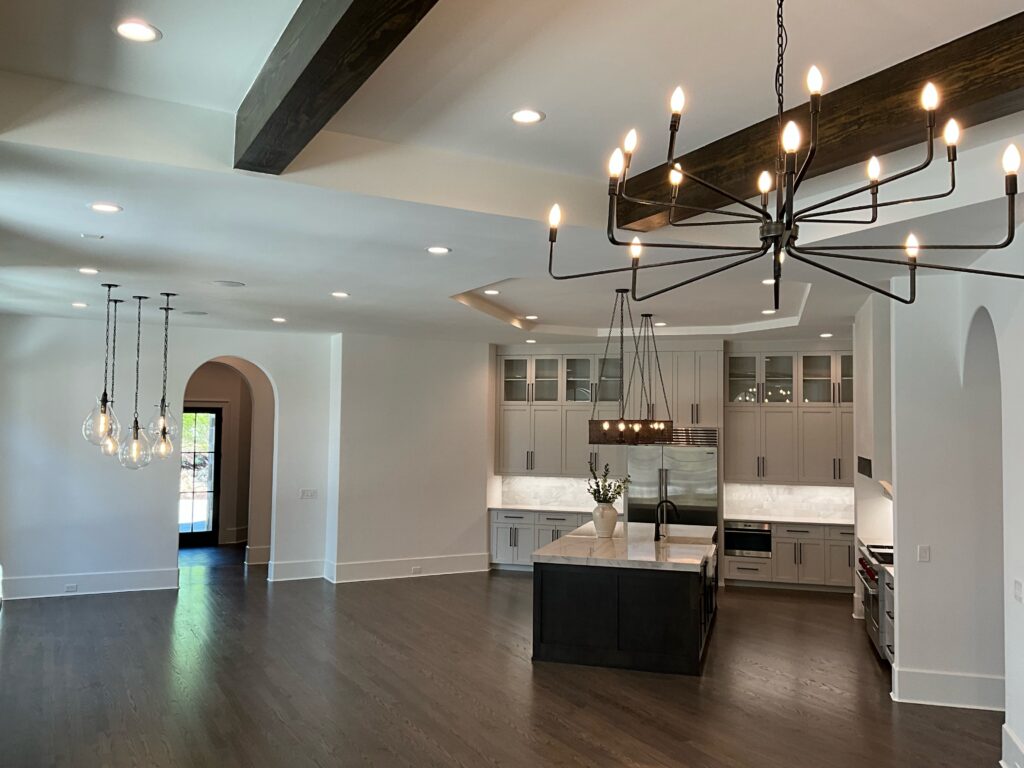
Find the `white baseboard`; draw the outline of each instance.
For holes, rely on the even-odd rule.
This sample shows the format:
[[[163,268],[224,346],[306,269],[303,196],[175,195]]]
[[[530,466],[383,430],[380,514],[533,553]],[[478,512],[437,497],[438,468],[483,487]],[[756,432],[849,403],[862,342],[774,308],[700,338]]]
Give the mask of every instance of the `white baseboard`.
[[[1024,768],[1024,741],[1015,734],[1008,724],[1004,724],[1002,728],[1003,741],[1002,758],[1000,764],[1002,768]]]
[[[250,565],[265,565],[269,563],[270,559],[270,546],[256,546],[248,545],[246,549],[245,564]]]
[[[490,556],[488,552],[466,554],[353,562],[325,563],[324,578],[335,583],[339,583],[438,575],[488,571]],[[414,573],[412,568],[420,568],[420,573]]]
[[[268,574],[268,581],[282,581],[323,578],[324,564],[322,560],[309,560],[307,561],[273,561],[269,563]]]
[[[997,711],[1005,711],[1005,681],[1003,676],[958,673],[930,670],[911,669],[894,666],[892,699],[897,702]]]
[[[231,528],[227,528],[223,529],[224,537],[220,544],[233,544],[246,542],[248,537],[247,526],[241,526],[243,527]]]
[[[4,577],[2,593],[5,600],[81,595],[178,588],[178,568],[165,569],[83,573],[17,577]],[[69,592],[65,589],[69,585],[76,585],[75,591]]]

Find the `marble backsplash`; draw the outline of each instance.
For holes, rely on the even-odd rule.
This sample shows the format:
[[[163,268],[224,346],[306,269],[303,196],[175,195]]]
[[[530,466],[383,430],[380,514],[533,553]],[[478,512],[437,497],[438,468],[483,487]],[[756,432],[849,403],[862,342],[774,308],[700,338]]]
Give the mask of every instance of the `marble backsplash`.
[[[587,491],[587,479],[581,478],[516,476],[503,476],[501,484],[501,504],[517,506],[528,506],[577,508],[588,510],[594,508],[594,501]],[[621,510],[621,500],[614,505]]]
[[[848,516],[852,521],[854,512],[854,488],[848,487],[725,483],[723,497],[724,509],[730,516],[735,517],[749,514],[753,516],[766,509],[786,509],[798,514],[822,514],[841,517]]]

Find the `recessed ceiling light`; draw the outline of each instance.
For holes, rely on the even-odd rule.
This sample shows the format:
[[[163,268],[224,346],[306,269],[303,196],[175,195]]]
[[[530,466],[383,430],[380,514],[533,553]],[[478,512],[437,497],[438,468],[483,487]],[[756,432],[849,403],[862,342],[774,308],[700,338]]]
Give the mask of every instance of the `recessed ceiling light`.
[[[74,302],[70,305],[74,308],[79,309],[87,308],[88,306],[86,303],[82,302]]]
[[[337,298],[349,298],[349,293],[342,291],[336,291],[332,292],[331,296]]]
[[[515,123],[526,125],[539,123],[544,120],[546,116],[544,113],[533,109],[525,108],[516,111],[512,113],[512,118]]]
[[[657,327],[665,327],[668,323],[661,321],[657,322],[653,324]]]
[[[761,281],[763,285],[774,285],[775,281],[774,278],[768,278]]]
[[[447,247],[443,246],[431,246],[426,248],[427,252],[433,255],[444,255],[450,253],[451,249]]]
[[[832,333],[825,332],[827,333],[822,333],[820,334],[820,338],[826,339],[834,337]]]
[[[82,267],[78,269],[78,273],[85,275],[95,275],[99,274],[100,270],[90,267]]]
[[[152,42],[157,41],[162,38],[162,32],[154,26],[140,19],[127,19],[117,24],[115,30],[119,36],[128,40],[135,42]]]
[[[90,203],[90,208],[95,212],[110,214],[122,212],[124,207],[114,203],[101,201]]]
[[[528,344],[535,344],[536,342],[536,340],[532,339],[527,339],[526,342]]]
[[[283,323],[287,322],[286,318],[282,317],[273,317],[271,322],[278,323]]]
[[[182,315],[193,316],[206,316],[208,313],[204,311],[194,310],[183,311]]]
[[[85,233],[81,233],[81,238],[85,239],[98,240],[102,240],[105,236],[101,234]]]
[[[772,315],[776,313],[776,310],[772,309],[765,309],[760,312],[764,315]]]
[[[523,318],[530,321],[535,321],[539,319],[537,315],[527,315]]]
[[[220,287],[233,288],[238,288],[245,287],[246,284],[244,282],[228,280],[215,280],[211,283]]]
[[[487,289],[483,291],[485,295],[493,296],[500,295],[500,291],[496,289]]]

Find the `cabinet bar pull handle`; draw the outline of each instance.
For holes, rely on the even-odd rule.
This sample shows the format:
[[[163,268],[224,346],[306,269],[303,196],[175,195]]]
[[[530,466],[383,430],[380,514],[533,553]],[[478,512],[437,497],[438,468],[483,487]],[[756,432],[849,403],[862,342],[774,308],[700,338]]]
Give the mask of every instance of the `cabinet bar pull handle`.
[[[758,568],[749,567],[737,566],[737,570],[744,571],[759,572]]]
[[[762,477],[766,477],[766,457],[762,456]]]
[[[802,564],[802,542],[798,544],[798,564]]]
[[[852,568],[852,545],[848,545],[848,567]]]
[[[842,475],[841,460],[841,458],[837,458],[837,480],[841,479]]]
[[[700,410],[699,412],[700,405],[698,402],[696,405],[696,415],[695,424],[699,424],[700,422]]]
[[[806,534],[811,532],[807,529],[792,529],[788,528],[785,530],[789,533],[802,533]]]

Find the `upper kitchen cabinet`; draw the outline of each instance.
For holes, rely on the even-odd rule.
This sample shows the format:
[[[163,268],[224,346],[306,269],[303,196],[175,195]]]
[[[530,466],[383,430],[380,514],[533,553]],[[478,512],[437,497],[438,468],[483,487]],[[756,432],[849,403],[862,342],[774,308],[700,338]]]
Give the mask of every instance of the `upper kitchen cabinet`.
[[[626,416],[670,420],[679,425],[683,420],[685,415],[677,408],[675,394],[675,383],[676,367],[673,353],[661,352],[658,363],[648,360],[641,378],[641,370],[636,364],[636,353],[628,354],[626,358],[625,387],[627,397]],[[643,387],[646,387],[647,395],[642,395]]]
[[[501,403],[508,404],[550,403],[555,404],[562,402],[562,359],[560,355],[548,355],[544,356],[504,356],[499,358],[499,367],[501,374]]]
[[[597,378],[597,360],[594,356],[586,355],[564,355],[563,360],[563,386],[565,403],[587,403],[592,402]]]
[[[731,406],[748,405],[786,406],[795,403],[795,386],[796,382],[795,369],[796,356],[789,353],[739,353],[729,355],[726,367],[727,371],[727,404]]]
[[[800,358],[800,404],[812,406],[853,406],[853,356],[851,352],[815,352],[802,354]]]
[[[602,403],[618,403],[624,395],[623,366],[621,359],[614,357],[604,358],[599,356],[595,360],[597,371],[597,402]]]
[[[676,389],[675,406],[673,417],[675,424],[684,426],[718,427],[722,387],[722,353],[716,350],[704,350],[700,351],[676,353],[675,377]]]

